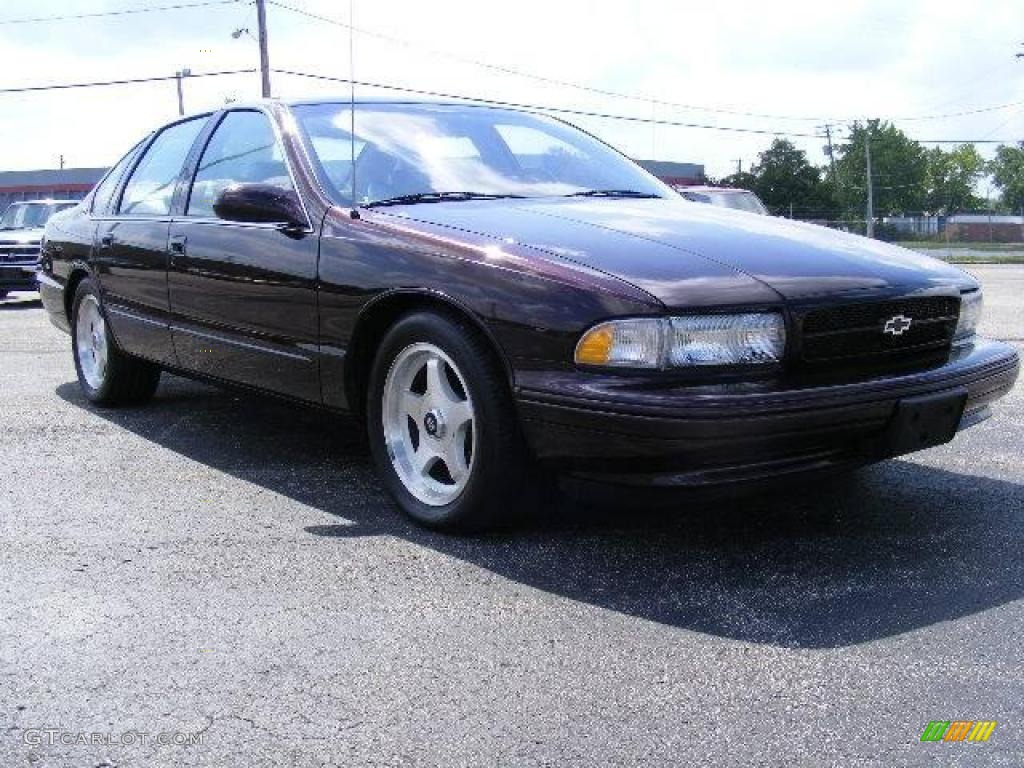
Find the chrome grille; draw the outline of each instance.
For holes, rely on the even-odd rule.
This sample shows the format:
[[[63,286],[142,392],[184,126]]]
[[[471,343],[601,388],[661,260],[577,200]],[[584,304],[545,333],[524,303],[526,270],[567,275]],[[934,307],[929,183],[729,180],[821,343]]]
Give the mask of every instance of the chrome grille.
[[[35,262],[38,258],[40,251],[39,245],[19,246],[20,247],[0,245],[0,263],[30,263]]]

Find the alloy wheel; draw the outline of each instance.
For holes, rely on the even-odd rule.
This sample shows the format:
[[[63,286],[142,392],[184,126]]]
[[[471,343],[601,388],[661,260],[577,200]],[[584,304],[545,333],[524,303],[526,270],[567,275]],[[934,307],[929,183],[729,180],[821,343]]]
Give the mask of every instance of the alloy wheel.
[[[435,345],[421,342],[406,347],[393,359],[384,384],[382,418],[386,448],[395,471],[406,489],[419,501],[430,506],[443,506],[456,500],[465,488],[472,473],[476,450],[475,409],[463,376],[451,358]]]
[[[106,326],[97,298],[90,293],[84,296],[78,308],[76,328],[76,344],[78,360],[82,375],[89,387],[95,390],[101,389],[106,378],[108,363],[108,352]]]

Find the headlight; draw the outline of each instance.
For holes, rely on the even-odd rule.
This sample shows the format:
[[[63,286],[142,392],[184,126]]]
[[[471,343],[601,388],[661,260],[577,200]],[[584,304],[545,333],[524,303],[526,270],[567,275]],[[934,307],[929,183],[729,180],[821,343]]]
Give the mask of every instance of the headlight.
[[[955,338],[962,338],[974,334],[981,317],[983,305],[982,291],[980,289],[973,292],[962,295],[959,316],[955,334]]]
[[[743,314],[700,315],[665,318],[643,318],[608,321],[595,326],[583,335],[576,347],[575,362],[582,365],[652,369],[679,368],[698,366],[772,363],[781,360],[785,346],[785,331],[783,317],[777,313],[747,313]]]

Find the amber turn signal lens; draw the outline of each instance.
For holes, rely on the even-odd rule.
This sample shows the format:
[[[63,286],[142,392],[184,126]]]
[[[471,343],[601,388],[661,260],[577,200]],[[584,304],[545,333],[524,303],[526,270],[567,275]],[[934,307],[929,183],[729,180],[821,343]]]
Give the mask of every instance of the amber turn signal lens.
[[[612,327],[608,325],[601,325],[590,330],[583,336],[577,346],[575,357],[577,363],[592,365],[604,365],[608,363],[613,345],[614,336]]]

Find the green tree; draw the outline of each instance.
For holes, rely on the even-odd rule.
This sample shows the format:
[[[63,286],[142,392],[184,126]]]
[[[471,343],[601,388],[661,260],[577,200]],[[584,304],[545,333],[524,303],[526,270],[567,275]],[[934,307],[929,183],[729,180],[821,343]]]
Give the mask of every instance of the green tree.
[[[834,214],[834,205],[826,187],[822,183],[820,171],[809,163],[805,152],[786,139],[776,138],[767,150],[759,154],[758,159],[751,170],[752,189],[773,213],[788,215],[791,209],[795,216],[801,218],[827,218]]]
[[[927,150],[925,156],[927,161],[926,186],[924,208],[932,214],[951,214],[960,211],[981,210],[984,206],[984,202],[974,194],[975,184],[985,171],[986,163],[973,145],[965,144],[948,151],[937,147]]]
[[[740,189],[753,190],[756,180],[752,173],[743,171],[732,174],[723,178],[717,182],[718,186],[737,188]],[[708,181],[714,185],[712,181]]]
[[[1010,211],[1019,212],[1024,208],[1024,142],[1016,146],[1001,145],[997,148],[995,158],[990,162],[989,167],[995,185],[1001,192],[1002,202]]]
[[[924,210],[928,164],[925,151],[920,144],[886,121],[872,119],[864,123],[856,122],[851,125],[847,143],[838,147],[839,158],[836,163],[836,193],[845,215],[851,218],[864,218],[867,194],[865,151],[866,142],[870,136],[874,201],[874,213],[876,217],[907,214]]]

